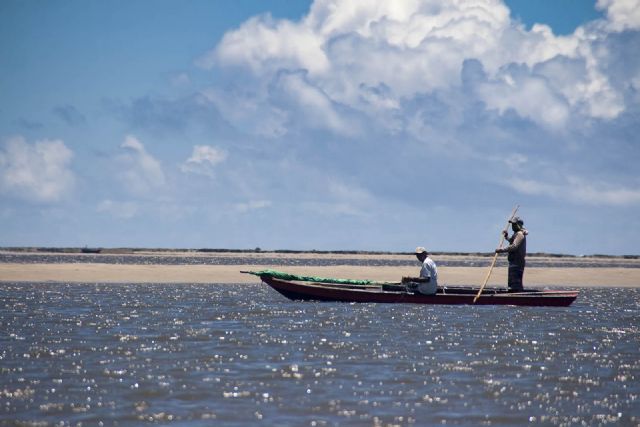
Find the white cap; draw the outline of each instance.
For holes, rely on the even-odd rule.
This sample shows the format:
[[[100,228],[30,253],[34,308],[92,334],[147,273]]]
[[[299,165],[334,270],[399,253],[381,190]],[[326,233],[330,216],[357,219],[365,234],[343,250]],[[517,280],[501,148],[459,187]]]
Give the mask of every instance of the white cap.
[[[427,253],[428,253],[426,249],[423,247],[417,247],[415,251],[416,254]]]

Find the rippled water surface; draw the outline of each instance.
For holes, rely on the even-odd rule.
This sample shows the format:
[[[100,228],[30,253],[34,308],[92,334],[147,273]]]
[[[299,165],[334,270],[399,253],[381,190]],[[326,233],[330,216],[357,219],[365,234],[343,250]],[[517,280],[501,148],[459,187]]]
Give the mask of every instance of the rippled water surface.
[[[172,285],[6,284],[0,284],[0,425],[138,425],[145,423],[184,425],[398,425],[520,425],[527,423],[554,425],[637,425],[640,421],[640,289],[585,289],[570,308],[435,306],[291,302],[264,285]]]

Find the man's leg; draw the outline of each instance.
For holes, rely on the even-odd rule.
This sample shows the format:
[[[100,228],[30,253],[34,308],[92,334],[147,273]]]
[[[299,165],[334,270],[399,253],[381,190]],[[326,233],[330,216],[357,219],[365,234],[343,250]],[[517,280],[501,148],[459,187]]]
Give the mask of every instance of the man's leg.
[[[509,266],[508,271],[508,287],[510,292],[518,292],[523,290],[523,278],[524,268],[517,266]]]

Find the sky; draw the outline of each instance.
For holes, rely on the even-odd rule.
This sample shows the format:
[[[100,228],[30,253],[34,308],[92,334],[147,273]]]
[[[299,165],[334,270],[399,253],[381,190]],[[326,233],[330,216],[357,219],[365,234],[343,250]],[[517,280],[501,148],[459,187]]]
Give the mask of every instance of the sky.
[[[640,255],[640,0],[492,0],[316,1],[238,0],[230,2],[159,0],[73,1],[5,0],[0,3],[0,246],[128,247],[408,251],[422,245],[435,252],[491,252],[510,213],[516,204],[527,228],[529,253]]]

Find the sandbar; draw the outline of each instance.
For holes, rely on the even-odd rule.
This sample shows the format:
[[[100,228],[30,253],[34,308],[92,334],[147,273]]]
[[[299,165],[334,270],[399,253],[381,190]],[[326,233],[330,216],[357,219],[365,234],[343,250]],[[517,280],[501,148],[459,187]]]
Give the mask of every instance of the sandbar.
[[[387,281],[398,281],[404,276],[415,276],[419,272],[419,267],[391,266],[351,266],[347,265],[331,266],[233,265],[153,265],[85,263],[60,263],[44,264],[0,263],[0,282],[103,283],[123,283],[127,284],[148,283],[175,283],[186,284],[197,283],[226,284],[259,283],[259,277],[240,273],[246,270],[255,271],[270,268],[287,271],[294,274]],[[640,268],[600,267],[559,267],[543,268],[536,267],[525,269],[525,287],[640,287]],[[455,267],[441,266],[439,270],[439,280],[440,284],[459,285],[479,285],[483,282],[488,271],[488,267]],[[495,267],[490,275],[489,285],[503,286],[506,282],[506,267]]]

